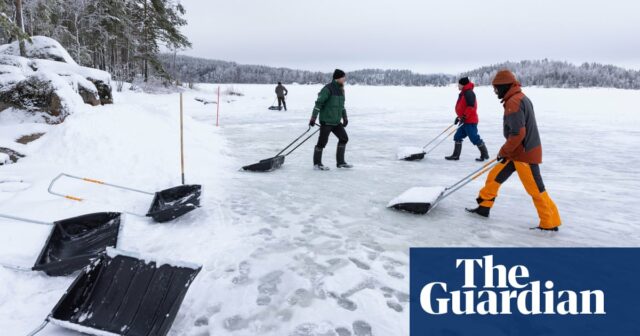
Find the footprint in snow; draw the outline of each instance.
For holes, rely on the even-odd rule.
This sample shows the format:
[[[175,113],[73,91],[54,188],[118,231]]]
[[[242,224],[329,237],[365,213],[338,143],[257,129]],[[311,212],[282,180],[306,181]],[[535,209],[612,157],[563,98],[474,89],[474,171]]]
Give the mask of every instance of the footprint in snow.
[[[370,270],[370,266],[367,264],[355,258],[351,257],[349,257],[349,260],[353,262],[358,268],[365,270]]]
[[[353,327],[354,335],[357,336],[372,336],[372,328],[367,322],[360,320],[353,322]]]
[[[284,273],[283,271],[277,270],[269,273],[260,278],[258,286],[259,297],[257,298],[256,303],[261,306],[269,304],[271,301],[271,297],[279,291],[277,287],[281,282],[281,278]]]

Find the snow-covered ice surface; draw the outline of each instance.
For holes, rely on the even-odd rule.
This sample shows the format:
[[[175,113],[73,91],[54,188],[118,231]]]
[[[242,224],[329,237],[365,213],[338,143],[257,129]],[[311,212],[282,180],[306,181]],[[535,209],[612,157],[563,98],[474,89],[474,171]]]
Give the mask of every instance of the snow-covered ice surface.
[[[314,171],[310,164],[315,137],[287,158],[283,168],[270,173],[239,172],[239,167],[270,157],[305,129],[319,86],[289,85],[289,112],[266,110],[273,100],[273,85],[234,85],[244,96],[222,96],[220,128],[214,127],[216,105],[202,105],[194,97],[215,97],[213,85],[200,85],[200,91],[185,92],[186,183],[203,183],[203,207],[173,222],[161,224],[127,215],[118,248],[146,255],[201,264],[203,268],[187,294],[170,334],[174,336],[237,335],[326,335],[408,335],[408,251],[413,246],[640,246],[640,211],[636,205],[640,188],[640,115],[632,108],[640,98],[640,91],[596,89],[574,90],[525,88],[535,106],[543,143],[545,163],[541,167],[546,187],[557,204],[565,224],[557,235],[533,232],[527,229],[538,224],[534,208],[515,175],[504,186],[489,221],[466,214],[463,207],[473,205],[482,180],[475,181],[445,200],[425,217],[386,209],[388,201],[413,186],[448,186],[481,166],[474,160],[479,151],[465,141],[461,160],[453,163],[442,158],[451,152],[452,141],[446,142],[420,162],[397,161],[397,147],[423,145],[450,123],[457,94],[456,88],[347,87],[347,105],[350,115],[347,161],[356,165],[353,170]],[[154,95],[127,92],[116,95],[116,105],[82,108],[57,127],[0,117],[0,141],[5,143],[25,132],[46,131],[46,135],[30,144],[12,147],[28,155],[17,163],[0,167],[0,182],[7,180],[11,187],[0,186],[0,212],[47,221],[93,212],[118,209],[146,211],[151,198],[75,181],[60,181],[62,191],[93,200],[80,204],[46,194],[47,183],[61,171],[153,191],[179,184],[178,94]],[[70,277],[51,278],[36,272],[18,272],[0,267],[0,329],[6,335],[24,335],[42,321],[74,278]],[[31,266],[49,232],[47,227],[0,220],[0,262]],[[492,156],[501,144],[501,108],[490,88],[477,88],[482,135]],[[332,137],[325,151],[324,164],[334,167],[336,139]],[[48,326],[40,335],[79,335],[56,326]]]

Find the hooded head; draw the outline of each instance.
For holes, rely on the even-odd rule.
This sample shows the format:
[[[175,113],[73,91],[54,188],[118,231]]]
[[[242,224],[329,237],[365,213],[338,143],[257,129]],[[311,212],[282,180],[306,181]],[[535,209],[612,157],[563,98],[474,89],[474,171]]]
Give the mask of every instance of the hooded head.
[[[278,85],[282,85],[282,83],[280,82],[278,82]]]
[[[459,79],[458,84],[458,89],[462,91],[464,87],[470,84],[471,83],[468,77],[463,77]]]
[[[506,69],[498,71],[492,82],[493,88],[494,86],[494,91],[497,95],[499,99],[504,99],[504,98],[513,85],[518,83],[517,79],[514,73]]]

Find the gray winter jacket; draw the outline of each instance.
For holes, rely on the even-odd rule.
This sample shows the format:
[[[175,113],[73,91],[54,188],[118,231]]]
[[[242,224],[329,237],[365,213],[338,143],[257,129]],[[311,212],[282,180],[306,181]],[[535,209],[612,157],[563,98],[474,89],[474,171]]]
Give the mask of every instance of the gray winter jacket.
[[[277,97],[283,97],[288,94],[288,90],[282,85],[277,85],[275,91]]]

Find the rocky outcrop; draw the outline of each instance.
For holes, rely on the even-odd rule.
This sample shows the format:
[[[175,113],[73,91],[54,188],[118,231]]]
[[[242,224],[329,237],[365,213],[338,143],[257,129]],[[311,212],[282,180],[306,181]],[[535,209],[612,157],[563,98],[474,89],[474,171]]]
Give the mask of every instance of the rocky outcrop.
[[[0,166],[6,164],[14,163],[18,161],[20,159],[24,157],[24,155],[13,150],[8,148],[2,147],[0,147]]]
[[[11,44],[0,46],[0,112],[8,108],[12,108],[22,110],[36,114],[41,114],[46,122],[51,123],[62,122],[66,116],[73,112],[74,108],[83,103],[94,106],[104,104],[112,104],[113,100],[110,74],[101,70],[79,66],[57,41],[44,37],[36,36],[32,38],[33,43],[26,42],[27,52],[27,58],[18,56],[19,51],[17,41]]]

